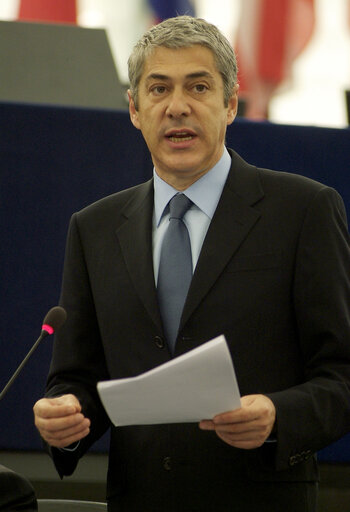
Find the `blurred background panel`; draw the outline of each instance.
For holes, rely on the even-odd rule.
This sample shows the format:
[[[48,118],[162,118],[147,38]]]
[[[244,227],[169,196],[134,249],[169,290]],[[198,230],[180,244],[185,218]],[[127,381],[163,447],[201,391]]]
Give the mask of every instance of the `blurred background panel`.
[[[62,0],[58,3],[45,0],[0,0],[0,19],[11,20],[52,21],[77,24],[83,27],[106,28],[120,81],[127,87],[127,59],[135,42],[148,27],[162,19],[178,14],[194,14],[216,24],[223,31],[237,51],[239,59],[242,108],[246,116],[253,119],[268,119],[273,122],[288,124],[345,127],[349,124],[346,93],[350,88],[350,0],[253,0],[153,0],[130,0],[126,3],[113,0]]]

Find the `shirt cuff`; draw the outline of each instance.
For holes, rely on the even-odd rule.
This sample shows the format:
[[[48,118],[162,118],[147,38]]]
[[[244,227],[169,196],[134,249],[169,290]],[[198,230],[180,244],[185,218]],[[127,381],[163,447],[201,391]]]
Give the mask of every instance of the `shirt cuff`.
[[[76,450],[79,446],[80,445],[80,441],[78,441],[68,446],[63,448],[59,448],[60,451],[62,452],[69,451],[67,452],[72,452]]]

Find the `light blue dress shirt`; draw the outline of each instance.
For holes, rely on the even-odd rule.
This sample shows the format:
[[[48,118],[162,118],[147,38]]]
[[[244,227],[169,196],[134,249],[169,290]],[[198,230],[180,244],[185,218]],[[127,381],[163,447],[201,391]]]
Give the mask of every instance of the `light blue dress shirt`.
[[[183,192],[194,203],[186,213],[183,219],[188,229],[191,243],[193,270],[195,269],[197,263],[204,239],[222,193],[231,165],[231,158],[226,148],[224,148],[223,155],[217,164],[209,171]],[[154,203],[153,226],[153,259],[155,282],[157,285],[161,245],[169,220],[169,210],[168,203],[179,191],[174,188],[160,178],[154,169]]]

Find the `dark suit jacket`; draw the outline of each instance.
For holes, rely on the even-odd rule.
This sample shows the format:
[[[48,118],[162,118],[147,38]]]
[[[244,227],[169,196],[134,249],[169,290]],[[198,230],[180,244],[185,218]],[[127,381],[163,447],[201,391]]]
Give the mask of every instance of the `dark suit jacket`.
[[[34,490],[29,481],[25,478],[11,470],[5,467],[0,465],[0,511],[12,512],[17,511],[29,512],[36,511],[38,508]]]
[[[277,442],[249,451],[235,449],[225,444],[212,432],[200,431],[195,424],[162,425],[112,428],[107,494],[113,510],[141,510],[149,510],[184,511],[229,509],[228,505],[237,498],[239,489],[247,490],[252,504],[245,498],[243,510],[255,510],[253,489],[262,489],[266,510],[313,510],[308,499],[295,501],[297,483],[303,483],[303,492],[307,494],[307,483],[318,479],[315,452],[346,433],[350,426],[350,283],[349,276],[350,262],[349,239],[342,199],[333,189],[300,176],[257,168],[246,163],[232,151],[232,168],[207,234],[192,281],[183,313],[176,348],[177,356],[220,334],[225,334],[233,359],[241,394],[265,393],[273,400],[277,411]],[[61,302],[68,312],[68,320],[56,338],[47,394],[51,396],[72,391],[80,399],[85,413],[92,421],[92,431],[73,454],[55,453],[55,463],[61,475],[73,472],[78,458],[110,426],[96,394],[96,381],[134,376],[169,360],[171,356],[164,340],[154,281],[152,258],[152,240],[153,180],[103,199],[74,215],[69,229]],[[273,506],[277,494],[282,498],[280,509]]]

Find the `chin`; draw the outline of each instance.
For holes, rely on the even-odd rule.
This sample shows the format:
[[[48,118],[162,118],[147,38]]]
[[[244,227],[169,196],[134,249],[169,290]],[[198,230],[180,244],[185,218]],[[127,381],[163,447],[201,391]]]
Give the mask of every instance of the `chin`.
[[[170,162],[169,161],[168,167],[170,171],[187,173],[190,172],[196,172],[197,169],[201,168],[199,162],[193,162],[193,160],[189,161],[186,161],[186,158],[181,158],[181,155],[180,157],[175,159]]]

